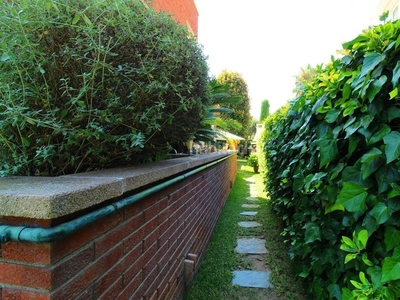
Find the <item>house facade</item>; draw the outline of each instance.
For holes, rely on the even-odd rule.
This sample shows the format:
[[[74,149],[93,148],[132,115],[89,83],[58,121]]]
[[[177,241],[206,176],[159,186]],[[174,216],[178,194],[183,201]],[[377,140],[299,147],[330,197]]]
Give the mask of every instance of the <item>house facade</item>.
[[[399,10],[400,0],[380,0],[377,9],[376,13],[377,19],[385,12],[387,11],[389,12],[387,20],[390,21],[394,21],[398,19],[399,19]]]
[[[194,0],[152,0],[151,5],[158,11],[163,11],[170,14],[181,24],[187,26],[189,30],[194,36],[198,37],[198,12]]]

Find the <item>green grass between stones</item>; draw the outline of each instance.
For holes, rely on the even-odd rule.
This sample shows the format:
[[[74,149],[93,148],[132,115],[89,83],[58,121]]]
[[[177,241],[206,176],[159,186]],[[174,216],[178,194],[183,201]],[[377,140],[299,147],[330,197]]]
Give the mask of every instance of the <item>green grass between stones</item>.
[[[267,199],[261,175],[254,173],[251,167],[246,166],[246,161],[238,158],[238,173],[233,187],[218,221],[209,245],[201,262],[196,277],[187,291],[185,300],[210,300],[259,299],[259,290],[232,286],[233,270],[250,269],[250,263],[243,260],[242,256],[234,251],[238,237],[249,236],[255,236],[265,238],[268,252],[265,256],[266,263],[271,271],[271,282],[274,286],[275,295],[280,299],[306,299],[304,291],[300,283],[296,279],[293,273],[292,264],[287,254],[287,248],[280,234],[282,230],[279,221],[272,212],[270,204]],[[259,204],[258,214],[250,220],[262,223],[262,228],[242,228],[237,224],[244,219],[239,213],[245,210],[254,210],[241,208],[243,203],[253,204],[245,199],[250,196],[249,178],[255,181],[257,195],[261,200],[254,204]]]

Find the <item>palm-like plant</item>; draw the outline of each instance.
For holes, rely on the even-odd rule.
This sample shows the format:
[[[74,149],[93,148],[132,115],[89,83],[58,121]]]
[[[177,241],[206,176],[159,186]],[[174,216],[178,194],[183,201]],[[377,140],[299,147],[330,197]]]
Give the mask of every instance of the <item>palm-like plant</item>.
[[[223,119],[219,116],[222,114],[228,114],[233,111],[223,105],[234,103],[238,103],[242,101],[242,97],[236,96],[232,96],[230,93],[230,88],[229,84],[220,84],[215,78],[210,81],[211,94],[210,105],[206,109],[206,111],[200,127],[195,133],[195,140],[198,141],[208,142],[212,142],[217,135],[221,135],[221,132],[216,129],[219,128],[225,130],[230,127],[240,128],[241,124],[237,121],[232,119]]]

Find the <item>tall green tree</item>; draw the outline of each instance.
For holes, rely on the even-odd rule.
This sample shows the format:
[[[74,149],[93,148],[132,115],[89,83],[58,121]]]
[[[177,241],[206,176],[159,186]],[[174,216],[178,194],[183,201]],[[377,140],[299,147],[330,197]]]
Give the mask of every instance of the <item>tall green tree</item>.
[[[227,116],[220,116],[223,118],[229,118],[237,121],[241,124],[241,128],[237,128],[236,126],[230,126],[226,129],[231,132],[240,136],[244,137],[248,136],[249,129],[251,124],[252,118],[250,114],[250,99],[248,93],[248,88],[246,83],[242,75],[236,72],[230,72],[224,69],[221,74],[217,77],[217,81],[221,84],[229,84],[230,88],[229,94],[234,97],[241,97],[242,101],[235,103],[227,103],[225,106],[233,111]]]
[[[261,105],[260,122],[263,122],[269,115],[270,108],[270,104],[268,100],[266,99],[262,101]]]

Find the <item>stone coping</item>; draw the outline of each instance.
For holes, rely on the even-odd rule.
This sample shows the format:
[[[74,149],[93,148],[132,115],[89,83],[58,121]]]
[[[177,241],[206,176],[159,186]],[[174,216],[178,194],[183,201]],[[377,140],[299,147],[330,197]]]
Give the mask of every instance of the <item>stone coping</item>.
[[[136,189],[170,177],[185,171],[208,163],[232,154],[234,151],[227,151],[170,159],[158,162],[150,163],[127,167],[109,169],[56,177],[24,176],[13,176],[0,178],[0,217],[17,217],[50,220],[54,219],[80,211],[108,200],[119,197]]]

